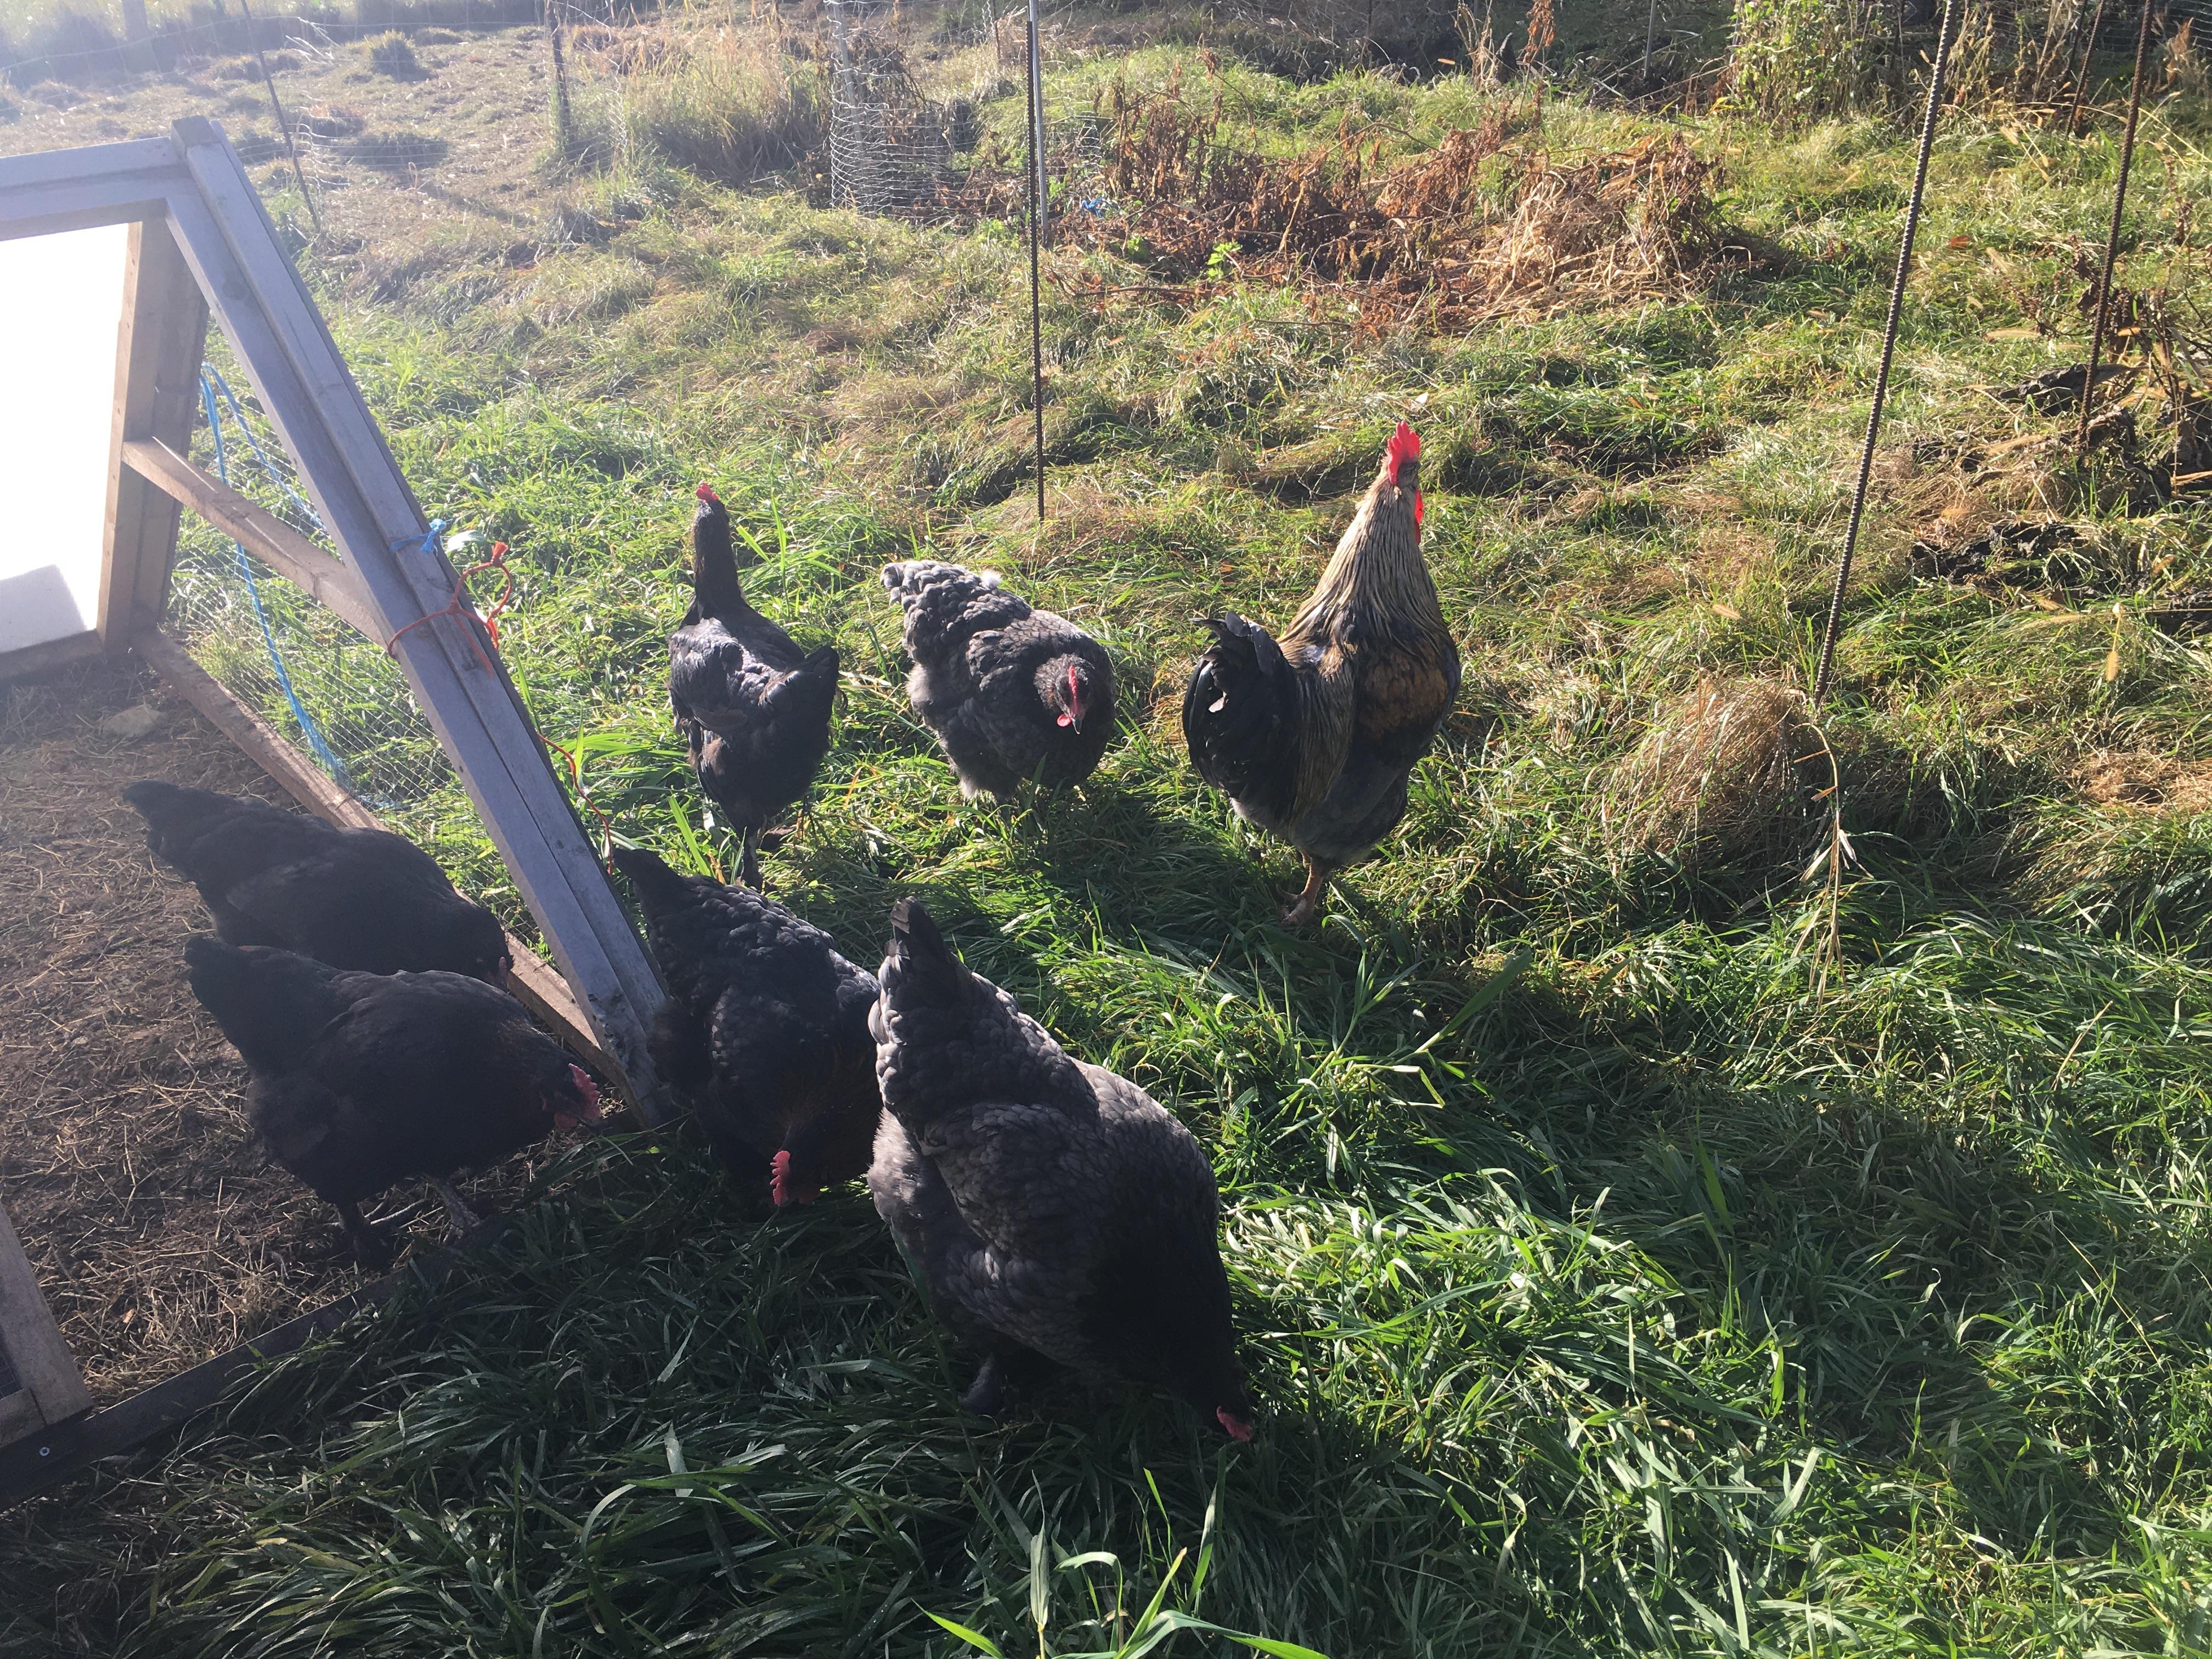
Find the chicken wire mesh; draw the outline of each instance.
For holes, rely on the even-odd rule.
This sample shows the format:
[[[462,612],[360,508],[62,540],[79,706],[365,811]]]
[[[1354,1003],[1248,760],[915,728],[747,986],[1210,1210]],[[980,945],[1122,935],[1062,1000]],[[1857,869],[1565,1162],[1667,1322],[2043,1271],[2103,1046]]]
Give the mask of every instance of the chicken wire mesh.
[[[463,886],[497,911],[511,928],[527,922],[485,832],[398,663],[382,648],[202,519],[187,513],[183,520],[163,628],[203,667],[299,751],[397,829],[434,853]],[[307,495],[295,465],[252,396],[234,392],[219,364],[203,368],[191,458],[324,550],[337,553]]]

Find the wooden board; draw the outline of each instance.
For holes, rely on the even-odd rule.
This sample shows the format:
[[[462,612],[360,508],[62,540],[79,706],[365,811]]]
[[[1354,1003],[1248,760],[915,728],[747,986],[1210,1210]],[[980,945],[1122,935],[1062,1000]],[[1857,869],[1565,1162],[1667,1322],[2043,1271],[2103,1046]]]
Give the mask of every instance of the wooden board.
[[[143,620],[157,619],[163,612],[179,530],[178,501],[123,464],[126,447],[136,441],[188,447],[197,402],[194,389],[206,332],[207,305],[162,219],[131,226],[118,336],[111,459],[95,627],[109,650],[122,650]]]
[[[0,1346],[5,1348],[9,1366],[34,1408],[37,1423],[27,1425],[20,1401],[11,1410],[19,1427],[40,1428],[58,1423],[90,1407],[91,1397],[36,1282],[36,1277],[3,1209],[0,1206]]]
[[[162,216],[171,196],[191,184],[179,149],[170,138],[155,138],[0,158],[0,240]]]
[[[255,502],[184,457],[179,447],[159,438],[129,438],[121,445],[122,471],[172,501],[187,506],[244,546],[250,553],[321,603],[377,645],[387,642],[376,633],[377,623],[361,598],[351,574],[339,561]],[[141,613],[141,626],[157,621],[162,611],[158,608]]]
[[[132,647],[172,689],[209,718],[269,775],[311,812],[343,828],[383,828],[381,821],[363,804],[306,759],[254,711],[200,667],[174,639],[151,627],[133,638]],[[507,945],[514,964],[509,992],[542,1020],[635,1111],[622,1071],[597,1042],[565,981],[526,944],[509,934]]]
[[[413,690],[605,1050],[621,1064],[639,1111],[653,1122],[668,1113],[647,1048],[647,1028],[664,994],[656,969],[598,863],[590,839],[532,730],[511,682],[475,618],[449,615],[403,634],[410,623],[446,611],[456,579],[452,565],[426,538],[426,520],[234,151],[213,123],[192,117],[175,124],[176,141],[197,189],[169,198],[172,227],[204,289],[218,299],[215,312],[378,623],[377,637],[394,639]]]
[[[0,653],[0,681],[46,672],[87,657],[99,654],[106,647],[97,629],[88,629],[82,632]]]

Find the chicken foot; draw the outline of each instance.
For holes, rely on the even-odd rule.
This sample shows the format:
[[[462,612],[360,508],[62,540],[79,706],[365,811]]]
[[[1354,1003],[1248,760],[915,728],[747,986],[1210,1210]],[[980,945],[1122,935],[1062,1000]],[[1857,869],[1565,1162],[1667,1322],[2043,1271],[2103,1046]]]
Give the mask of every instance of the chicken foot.
[[[335,1200],[334,1206],[361,1267],[374,1273],[390,1266],[394,1253],[391,1243],[364,1218],[356,1200]]]
[[[762,833],[759,826],[747,826],[743,832],[743,842],[740,863],[740,883],[756,892],[763,892],[759,860],[759,852]]]
[[[1333,871],[1333,867],[1319,861],[1310,854],[1301,853],[1309,873],[1306,885],[1282,913],[1281,921],[1285,927],[1303,927],[1313,920]]]
[[[454,1237],[459,1239],[482,1224],[483,1218],[471,1209],[458,1189],[447,1180],[431,1176],[430,1183],[446,1208]]]

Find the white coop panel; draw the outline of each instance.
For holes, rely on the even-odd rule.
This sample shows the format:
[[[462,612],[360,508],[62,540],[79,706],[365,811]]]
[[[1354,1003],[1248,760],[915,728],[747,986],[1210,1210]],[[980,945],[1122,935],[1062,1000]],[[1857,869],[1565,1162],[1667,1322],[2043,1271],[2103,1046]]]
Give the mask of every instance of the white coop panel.
[[[118,336],[129,237],[128,226],[118,225],[0,241],[0,501],[7,503],[5,524],[0,526],[0,653],[80,635],[96,624],[112,445]]]

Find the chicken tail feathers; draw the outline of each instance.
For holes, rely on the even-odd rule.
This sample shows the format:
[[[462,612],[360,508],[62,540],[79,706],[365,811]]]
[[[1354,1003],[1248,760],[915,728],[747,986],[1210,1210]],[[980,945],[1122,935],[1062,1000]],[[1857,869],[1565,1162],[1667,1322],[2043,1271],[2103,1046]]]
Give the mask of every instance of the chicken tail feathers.
[[[1184,732],[1194,767],[1206,781],[1224,791],[1256,822],[1278,828],[1292,816],[1299,787],[1302,692],[1297,672],[1267,630],[1232,612],[1204,619],[1215,641],[1199,659],[1187,687],[1182,712]]]
[[[972,978],[919,898],[908,897],[900,900],[891,910],[892,939],[885,966],[887,976],[896,977],[900,1000],[948,1005],[963,998]]]
[[[337,971],[310,957],[276,949],[232,946],[208,935],[188,938],[185,948],[188,979],[194,994],[255,1073],[275,1073],[289,1069],[345,1005],[332,987]]]

